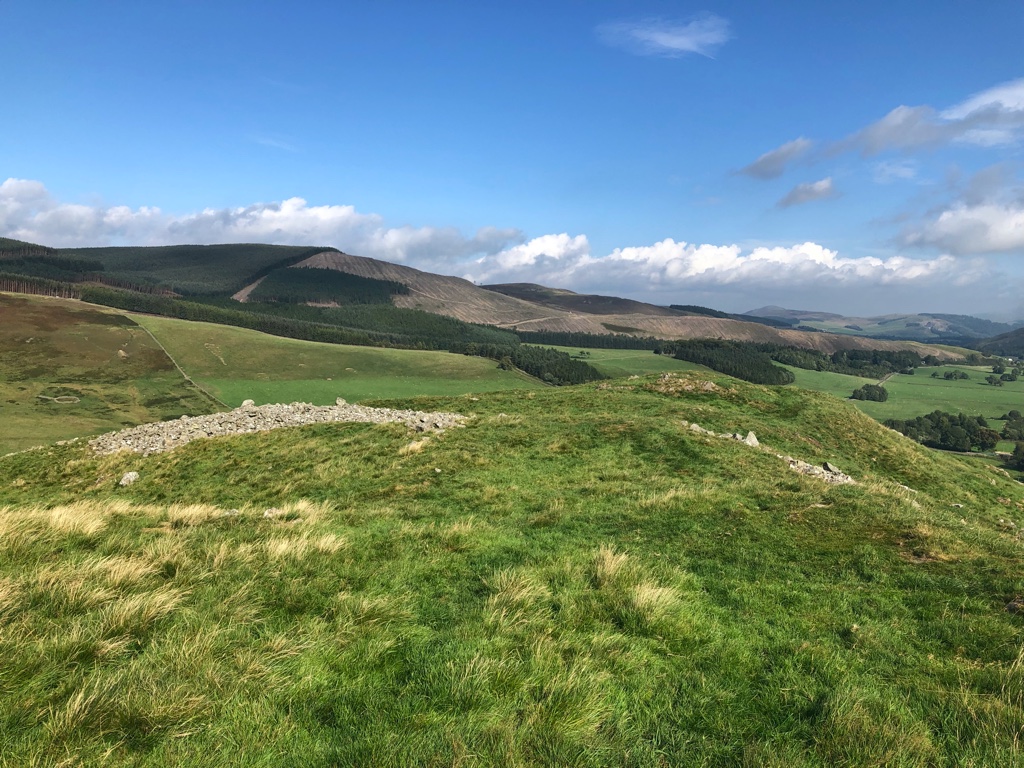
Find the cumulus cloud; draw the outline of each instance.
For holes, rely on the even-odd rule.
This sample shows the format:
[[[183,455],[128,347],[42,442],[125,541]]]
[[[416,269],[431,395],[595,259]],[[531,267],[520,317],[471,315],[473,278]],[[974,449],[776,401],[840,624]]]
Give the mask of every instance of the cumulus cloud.
[[[917,295],[947,307],[937,299],[946,291],[951,298],[963,300],[968,292],[954,292],[952,287],[974,284],[987,303],[991,285],[1005,283],[994,279],[989,261],[943,255],[932,258],[845,256],[813,242],[789,246],[744,248],[735,244],[695,244],[668,238],[652,244],[616,248],[609,253],[595,254],[586,234],[552,233],[526,240],[517,229],[483,228],[468,237],[453,227],[388,227],[380,216],[343,205],[311,205],[299,197],[235,208],[209,209],[186,215],[171,215],[155,207],[89,206],[58,202],[39,181],[9,179],[0,185],[0,235],[56,246],[136,244],[254,242],[334,246],[351,253],[379,258],[447,274],[458,274],[481,283],[533,282],[580,291],[636,297],[669,303],[706,297],[713,306],[726,301],[735,309],[740,296],[760,304],[794,302],[797,306],[854,295],[886,296]],[[977,251],[959,243],[962,231],[987,238],[993,252],[1021,242],[1024,227],[1024,203],[991,210],[985,204],[950,211],[922,236],[956,254]],[[978,234],[978,221],[983,222],[983,235]]]
[[[452,227],[388,227],[379,215],[358,212],[352,205],[312,205],[298,196],[278,202],[260,203],[242,207],[204,210],[186,215],[171,215],[155,207],[90,206],[58,202],[39,181],[9,179],[0,185],[0,231],[6,236],[57,247],[138,244],[262,242],[268,243],[334,246],[350,252],[400,262],[416,262],[427,268],[475,255],[496,253],[524,239],[517,229],[485,227],[469,237]]]
[[[814,201],[832,198],[838,195],[831,177],[826,178],[813,182],[799,184],[792,189],[776,203],[778,208],[786,208]]]
[[[1018,251],[1024,254],[1024,203],[1009,203],[986,202],[973,205],[959,203],[943,211],[936,218],[904,236],[907,245],[925,245],[938,247],[954,254],[967,255],[982,253],[1002,253]]]
[[[982,280],[989,274],[987,264],[976,260],[959,260],[948,254],[924,260],[895,255],[886,259],[870,256],[849,258],[813,242],[785,247],[758,247],[746,250],[737,245],[694,244],[669,238],[650,245],[617,248],[604,257],[592,256],[586,237],[563,234],[538,238],[490,257],[478,259],[469,276],[476,279],[486,275],[489,282],[539,282],[547,285],[623,295],[679,294],[683,292],[729,290],[752,294],[779,289],[812,289],[818,287],[851,290],[880,286],[964,285]]]
[[[812,140],[800,137],[762,155],[753,162],[741,169],[740,173],[760,179],[772,179],[781,176],[788,166],[805,155],[813,145]]]
[[[672,22],[661,19],[648,19],[607,23],[597,27],[597,34],[606,43],[639,55],[678,57],[693,53],[710,57],[726,42],[732,38],[729,21],[709,12],[686,23]]]

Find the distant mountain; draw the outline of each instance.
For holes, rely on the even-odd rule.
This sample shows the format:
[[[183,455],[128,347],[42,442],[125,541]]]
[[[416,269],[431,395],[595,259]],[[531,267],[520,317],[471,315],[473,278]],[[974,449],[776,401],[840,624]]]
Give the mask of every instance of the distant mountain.
[[[98,284],[167,296],[186,295],[226,308],[231,300],[250,302],[287,297],[286,304],[359,305],[372,296],[374,301],[451,317],[465,322],[516,331],[541,331],[606,335],[614,333],[672,339],[709,338],[773,343],[831,352],[843,349],[917,349],[926,355],[933,352],[903,341],[862,339],[850,334],[807,333],[787,327],[794,322],[806,323],[805,314],[772,320],[772,311],[793,312],[769,307],[750,316],[731,315],[700,306],[665,307],[613,296],[588,295],[534,284],[511,284],[480,287],[462,278],[433,274],[402,265],[343,253],[334,248],[245,244],[53,249],[18,241],[0,240],[0,280],[11,290],[21,290],[19,280],[51,281],[56,295],[75,295],[60,286]],[[285,274],[297,269],[330,270],[365,279],[352,281]],[[375,328],[359,326],[360,331],[373,332]],[[303,285],[310,293],[303,301]]]
[[[757,323],[780,328],[791,328],[798,324],[797,321],[775,317],[760,316],[749,314],[734,314],[696,305],[673,305],[669,308],[689,314],[694,314]]]
[[[966,315],[937,313],[897,314],[869,317],[848,317],[833,313],[817,311],[793,310],[775,306],[767,306],[751,310],[743,316],[755,315],[788,320],[797,324],[799,329],[891,340],[911,340],[929,343],[943,343],[961,345],[972,345],[977,341],[1012,331],[1024,323],[1000,323]]]
[[[826,312],[816,311],[793,310],[773,305],[769,305],[743,313],[744,315],[789,320],[798,322],[811,321],[825,321],[842,319],[841,315]]]

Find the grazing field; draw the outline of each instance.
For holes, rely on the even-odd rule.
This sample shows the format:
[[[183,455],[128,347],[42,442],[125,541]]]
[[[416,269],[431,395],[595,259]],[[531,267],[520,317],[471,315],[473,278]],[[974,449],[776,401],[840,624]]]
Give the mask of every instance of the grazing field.
[[[73,301],[0,293],[0,454],[70,438],[101,433],[137,423],[174,418],[184,414],[207,413],[218,405],[186,382],[170,360],[148,334],[133,321],[116,312]]]
[[[354,403],[361,400],[430,395],[452,395],[499,390],[541,388],[544,384],[520,372],[500,370],[494,360],[442,352],[388,349],[299,341],[232,327],[149,316],[132,315],[135,320],[154,334],[183,369],[195,380],[233,407],[250,398],[258,403],[299,401],[332,405],[338,396]]]
[[[1003,471],[922,448],[832,397],[791,387],[762,388],[703,371],[571,387],[406,401],[400,405],[470,414],[468,426],[438,435],[411,434],[399,425],[333,424],[195,442],[166,454],[95,457],[76,445],[0,458],[0,760],[5,765],[601,766],[1021,766],[1024,706],[1022,538],[1024,492]],[[791,471],[772,451],[838,466],[858,482],[838,487]],[[684,419],[720,433],[753,430],[770,451],[690,431]],[[129,470],[141,476],[127,488],[117,482]]]
[[[670,372],[685,370],[709,370],[702,366],[673,358],[672,356],[656,355],[651,350],[633,350],[589,348],[584,350],[574,347],[547,345],[540,345],[560,350],[585,361],[604,375],[614,378],[626,377],[632,375],[645,375],[653,373]],[[581,352],[587,352],[587,355],[581,356]]]
[[[850,401],[866,413],[880,421],[888,419],[909,419],[939,410],[952,413],[984,416],[995,430],[999,431],[1004,423],[998,418],[1011,410],[1024,410],[1024,378],[995,388],[984,380],[991,372],[991,367],[947,366],[919,368],[915,375],[896,375],[885,382],[884,386],[889,393],[887,402]],[[849,398],[852,391],[871,380],[834,373],[810,371],[789,367],[796,377],[795,386],[827,392],[841,398]],[[966,380],[947,380],[941,377],[948,371],[963,371],[971,377]],[[998,446],[998,450],[1013,450],[1013,444],[1005,441]],[[932,372],[938,372],[939,378],[931,378]]]

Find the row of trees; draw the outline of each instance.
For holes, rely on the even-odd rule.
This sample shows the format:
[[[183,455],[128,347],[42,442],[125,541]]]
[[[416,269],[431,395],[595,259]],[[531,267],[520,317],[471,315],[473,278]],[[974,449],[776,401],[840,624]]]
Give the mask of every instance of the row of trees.
[[[456,319],[415,310],[401,309],[389,304],[357,305],[335,308],[323,308],[289,305],[232,303],[234,307],[220,306],[223,300],[191,301],[93,286],[82,286],[80,299],[126,310],[255,329],[275,335],[314,341],[370,346],[444,350],[494,359],[503,367],[520,369],[542,380],[555,385],[574,384],[606,378],[593,367],[560,351],[520,344],[518,337],[511,332],[462,322]]]
[[[765,352],[757,349],[757,345],[741,342],[718,340],[686,340],[673,342],[662,350],[662,354],[669,352],[677,359],[704,365],[722,373],[757,384],[783,385],[795,382],[795,376],[788,370],[772,363],[772,358]]]

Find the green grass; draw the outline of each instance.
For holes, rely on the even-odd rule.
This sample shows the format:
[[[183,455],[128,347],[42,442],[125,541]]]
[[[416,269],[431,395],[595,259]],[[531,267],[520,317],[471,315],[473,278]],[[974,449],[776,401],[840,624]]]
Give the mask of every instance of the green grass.
[[[1002,471],[926,450],[825,394],[749,385],[715,374],[689,372],[674,380],[646,379],[394,403],[471,414],[467,427],[424,439],[396,425],[325,425],[192,443],[168,454],[95,458],[72,445],[0,460],[0,764],[407,766],[449,765],[624,766],[1022,765],[1024,620],[1004,607],[1024,590],[1020,566],[1024,494]],[[688,431],[682,418],[721,432],[754,430],[765,446],[810,461],[834,461],[859,484],[836,487],[790,471],[770,452]],[[129,469],[142,478],[125,489],[116,480]]]
[[[229,405],[236,406],[248,398],[258,403],[299,401],[332,405],[338,396],[353,402],[369,399],[433,395],[453,395],[509,389],[542,388],[540,381],[515,371],[501,371],[493,360],[441,352],[389,349],[318,343],[278,337],[244,329],[135,314],[134,319],[152,332],[189,375]]]
[[[186,413],[205,413],[218,406],[186,382],[160,348],[143,329],[121,314],[77,302],[0,293],[0,454],[70,438],[101,433],[137,423],[174,418]],[[68,402],[55,402],[54,397],[68,398]]]
[[[985,382],[985,377],[991,374],[991,368],[957,365],[918,368],[915,375],[895,375],[883,384],[890,394],[890,399],[883,403],[863,401],[855,403],[876,418],[910,418],[937,410],[980,414],[995,418],[1015,409],[1019,410],[1024,399],[1024,379],[1013,382],[1004,382],[1004,386],[994,387]],[[811,371],[788,367],[796,376],[796,386],[830,393],[840,397],[848,397],[854,389],[875,380],[835,373]],[[967,380],[946,380],[941,377],[947,371],[965,371],[971,378]],[[932,372],[939,372],[939,378],[931,378]]]
[[[708,370],[703,366],[679,360],[667,355],[655,355],[651,350],[590,349],[582,350],[576,347],[548,345],[538,345],[557,349],[583,360],[605,375],[614,378],[665,372],[673,372],[685,370]],[[586,351],[588,355],[580,357],[580,351]]]
[[[880,421],[891,419],[910,419],[938,410],[953,413],[984,416],[992,429],[999,431],[1004,423],[999,417],[1011,410],[1020,410],[1024,401],[1024,380],[1004,382],[1004,386],[995,387],[985,383],[985,377],[991,374],[990,367],[978,367],[948,365],[932,368],[919,368],[915,375],[895,375],[883,384],[890,395],[886,402],[850,401],[866,413]],[[825,392],[847,400],[854,390],[870,380],[828,372],[809,371],[787,366],[796,376],[795,386]],[[970,380],[944,380],[941,375],[948,371],[963,371],[969,374]],[[999,451],[1012,452],[1014,445],[1012,441],[1001,441],[997,447]],[[939,378],[931,378],[931,372],[939,372]]]

